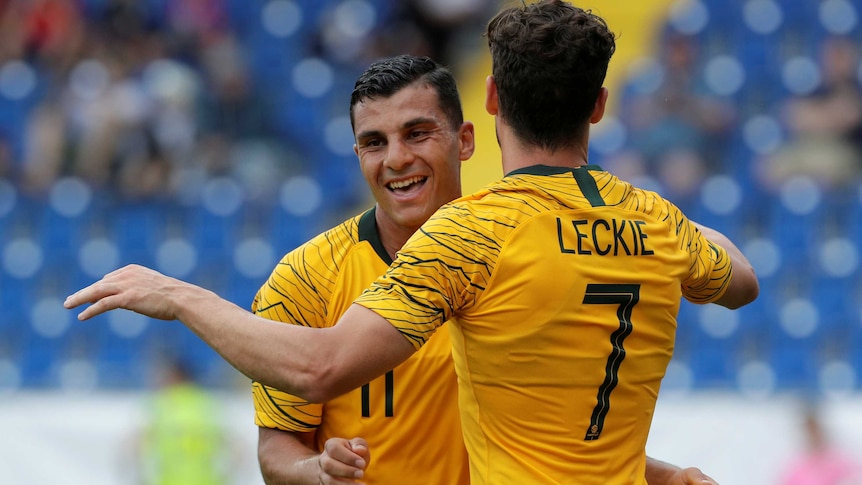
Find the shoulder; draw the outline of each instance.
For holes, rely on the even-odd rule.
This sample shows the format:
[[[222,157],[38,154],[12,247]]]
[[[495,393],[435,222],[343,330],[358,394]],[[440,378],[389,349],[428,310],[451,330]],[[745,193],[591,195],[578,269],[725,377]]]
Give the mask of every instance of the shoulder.
[[[359,221],[362,215],[357,215],[315,236],[287,254],[284,259],[307,258],[315,259],[319,258],[332,260],[332,258],[341,259],[359,240]]]
[[[297,322],[310,326],[322,326],[326,321],[326,312],[332,293],[337,290],[338,282],[346,260],[358,241],[358,221],[361,216],[355,216],[320,234],[283,256],[257,294],[252,308],[266,318],[279,321]]]
[[[685,216],[675,204],[655,191],[636,186],[607,172],[597,172],[595,178],[603,197],[608,205],[615,206],[626,210],[638,212],[655,220],[663,221],[670,225],[677,225],[680,220],[684,220]]]
[[[329,279],[339,272],[343,262],[348,256],[359,240],[358,222],[361,216],[355,216],[319,234],[292,250],[284,254],[271,273],[270,280],[293,281],[299,280],[308,281],[313,274],[317,278]]]

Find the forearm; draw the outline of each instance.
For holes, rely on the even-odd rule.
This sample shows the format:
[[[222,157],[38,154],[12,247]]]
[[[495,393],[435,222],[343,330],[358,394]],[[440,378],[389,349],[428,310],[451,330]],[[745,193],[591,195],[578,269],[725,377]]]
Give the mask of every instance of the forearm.
[[[289,325],[261,318],[219,297],[215,293],[138,265],[129,265],[106,275],[100,280],[66,298],[64,306],[70,309],[89,303],[88,307],[78,314],[79,320],[86,320],[111,310],[122,308],[155,318],[181,321],[239,371],[256,381],[300,397],[310,402],[323,402],[359,386],[388,371],[409,357],[416,349],[399,331],[377,313],[354,304],[335,326],[323,329]]]
[[[241,372],[253,380],[303,398],[311,402],[324,402],[359,386],[395,367],[416,350],[388,321],[362,306],[353,305],[335,326],[327,328],[310,328],[276,322],[256,316],[204,289],[186,283],[172,297],[178,310],[176,318],[181,321]]]
[[[260,427],[259,435],[258,458],[262,475],[267,485],[319,485],[319,453],[308,446],[307,442],[299,435],[279,430]]]
[[[680,468],[665,462],[647,456],[646,472],[645,474],[648,485],[663,485],[670,484],[674,478],[675,474],[680,471]]]
[[[180,282],[170,294],[171,303],[176,309],[175,317],[201,338],[233,366],[250,378],[261,383],[313,401],[315,391],[326,385],[319,377],[328,373],[327,363],[334,361],[327,351],[324,337],[309,329],[264,319],[249,312],[203,288]]]

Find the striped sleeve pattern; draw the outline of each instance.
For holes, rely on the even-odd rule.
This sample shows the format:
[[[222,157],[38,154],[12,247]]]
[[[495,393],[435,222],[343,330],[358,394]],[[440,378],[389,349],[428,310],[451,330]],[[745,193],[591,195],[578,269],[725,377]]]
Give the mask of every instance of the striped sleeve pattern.
[[[257,382],[252,382],[252,394],[255,411],[255,422],[256,426],[295,432],[313,432],[321,422],[322,405],[318,404],[313,404],[291,395],[261,384]]]
[[[684,245],[683,249],[687,250],[691,258],[691,265],[690,278],[683,283],[683,294],[685,298],[694,303],[707,303],[717,300],[725,293],[732,277],[732,267],[730,258],[723,248],[707,240],[702,234],[687,218],[682,226],[686,229],[680,233],[681,241]]]

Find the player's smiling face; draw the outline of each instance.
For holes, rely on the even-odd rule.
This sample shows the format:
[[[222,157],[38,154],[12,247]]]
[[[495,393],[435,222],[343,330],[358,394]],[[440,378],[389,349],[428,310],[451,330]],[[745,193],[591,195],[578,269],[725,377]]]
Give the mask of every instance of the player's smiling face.
[[[368,99],[354,106],[355,151],[359,159],[362,172],[378,204],[378,215],[397,225],[414,231],[443,204],[461,196],[460,164],[473,154],[473,124],[465,123],[460,127],[452,127],[439,105],[436,90],[419,82],[404,88],[387,98]]]

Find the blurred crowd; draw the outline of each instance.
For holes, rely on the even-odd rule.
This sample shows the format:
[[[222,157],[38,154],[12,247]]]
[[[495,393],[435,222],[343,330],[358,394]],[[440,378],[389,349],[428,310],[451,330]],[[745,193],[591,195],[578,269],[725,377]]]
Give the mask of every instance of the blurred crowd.
[[[194,171],[218,172],[229,169],[224,145],[240,137],[264,133],[265,126],[242,56],[222,1],[168,1],[160,13],[153,4],[131,0],[111,0],[95,8],[73,0],[9,1],[2,8],[0,55],[5,70],[16,69],[18,78],[32,77],[35,101],[25,121],[20,158],[8,167],[26,192],[43,193],[61,176],[77,176],[99,188],[111,188],[130,198],[167,196],[181,188]]]
[[[656,177],[660,189],[679,204],[697,195],[702,181],[709,175],[722,172],[726,146],[730,140],[732,129],[739,117],[738,110],[730,100],[712,93],[699,73],[703,64],[703,59],[694,38],[671,31],[660,41],[653,68],[659,72],[649,74],[654,78],[646,88],[629,89],[620,116],[628,130],[628,140],[623,149],[608,162],[618,172],[629,178],[648,176]],[[630,82],[636,85],[640,80],[634,75]]]
[[[0,101],[25,103],[21,118],[0,124],[0,176],[13,180],[28,194],[45,194],[59,177],[77,176],[99,190],[109,190],[127,199],[186,197],[208,178],[227,174],[253,182],[280,178],[291,154],[303,151],[289,145],[301,142],[280,131],[271,98],[278,95],[262,88],[261,72],[250,65],[247,38],[256,34],[243,22],[255,22],[276,30],[322,7],[325,11],[308,36],[293,40],[306,54],[358,69],[374,58],[407,50],[455,63],[462,33],[478,26],[497,3],[483,0],[438,2],[420,0],[405,2],[298,2],[273,0],[265,8],[228,0],[101,0],[4,0],[0,2]],[[352,15],[365,12],[383,26],[363,27],[354,35],[345,35],[338,8],[353,3]],[[266,164],[241,159],[258,152],[248,147],[264,147]],[[362,22],[354,18],[346,23],[355,26]],[[281,19],[259,18],[268,14]]]
[[[482,25],[499,2],[489,0],[297,2],[273,0],[259,13],[230,0],[102,0],[4,0],[0,2],[0,97],[24,103],[23,118],[0,123],[0,175],[16,181],[29,194],[45,193],[60,176],[77,176],[98,188],[109,188],[127,198],[171,197],[191,191],[210,176],[229,175],[254,182],[283,176],[280,168],[308,160],[290,160],[308,140],[292,136],[279,126],[275,88],[267,84],[265,73],[251,65],[250,22],[267,25],[267,18],[247,20],[249,10],[262,17],[281,12],[281,24],[270,18],[270,29],[292,29],[284,23],[319,8],[318,22],[293,41],[307,54],[356,71],[375,58],[403,52],[429,55],[451,66],[479,48]],[[862,94],[859,77],[859,45],[850,35],[830,34],[818,40],[812,56],[816,79],[806,88],[786,89],[777,78],[765,87],[751,80],[759,74],[743,71],[753,65],[716,64],[715,42],[703,41],[704,33],[672,27],[672,21],[662,34],[649,68],[630,74],[618,117],[628,131],[624,145],[604,162],[625,177],[651,176],[666,194],[684,204],[696,196],[705,177],[737,168],[729,158],[740,156],[731,150],[735,134],[754,108],[745,104],[751,93],[770,90],[785,94],[780,102],[762,106],[782,130],[780,146],[758,152],[746,175],[771,192],[787,180],[803,173],[826,187],[851,185],[859,178],[862,141]],[[251,142],[268,150],[267,162],[247,163],[264,174],[250,175],[238,158],[249,157]],[[790,61],[789,48],[777,39],[768,55]],[[731,72],[740,67],[748,78],[735,88]],[[724,54],[734,54],[726,41]],[[787,45],[799,39],[786,35]]]
[[[819,41],[811,58],[796,57],[784,66],[785,79],[759,79],[758,65],[744,65],[725,55],[709,55],[703,51],[707,45],[696,37],[669,29],[659,42],[656,58],[650,60],[649,67],[630,76],[619,116],[628,132],[624,147],[612,156],[606,163],[627,177],[653,177],[657,188],[682,205],[691,205],[701,194],[702,182],[711,175],[728,174],[737,180],[753,182],[752,189],[775,195],[787,181],[799,177],[808,177],[824,190],[855,188],[862,174],[862,68],[859,43],[848,35],[826,35]],[[793,61],[811,63],[807,87],[793,85]],[[754,130],[746,139],[745,123],[752,120],[767,121],[775,130]],[[760,90],[773,90],[766,103],[756,93]],[[782,46],[777,40],[770,54],[779,58]],[[738,72],[745,80],[735,81],[732,72]],[[733,150],[740,143],[743,150]]]
[[[862,170],[862,70],[860,62],[860,44],[850,37],[827,37],[818,48],[820,83],[809,93],[789,97],[781,106],[780,115],[789,132],[788,140],[779,150],[764,159],[757,174],[761,183],[770,190],[774,190],[783,182],[794,176],[808,175],[827,188],[845,188],[857,184]]]

